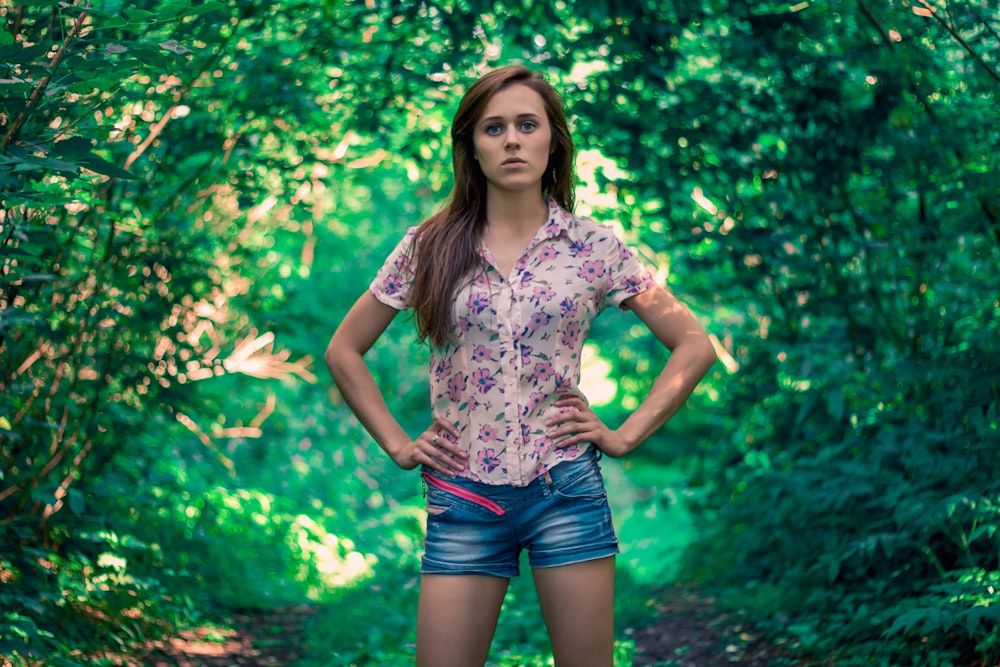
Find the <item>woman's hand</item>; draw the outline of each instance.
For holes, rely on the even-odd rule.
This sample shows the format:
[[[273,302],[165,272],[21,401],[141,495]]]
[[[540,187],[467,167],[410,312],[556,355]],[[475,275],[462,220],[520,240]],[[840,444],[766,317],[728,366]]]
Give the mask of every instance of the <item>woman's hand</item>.
[[[606,455],[616,458],[623,456],[633,449],[618,432],[610,429],[599,419],[583,398],[576,396],[565,396],[555,401],[554,406],[559,409],[559,414],[551,418],[546,422],[548,426],[557,426],[549,435],[560,448],[582,443],[591,442]]]
[[[460,435],[457,429],[445,420],[437,417],[432,424],[416,439],[409,442],[400,450],[391,454],[393,461],[403,469],[413,469],[421,464],[441,474],[451,477],[467,469],[467,453],[459,448],[457,444]]]

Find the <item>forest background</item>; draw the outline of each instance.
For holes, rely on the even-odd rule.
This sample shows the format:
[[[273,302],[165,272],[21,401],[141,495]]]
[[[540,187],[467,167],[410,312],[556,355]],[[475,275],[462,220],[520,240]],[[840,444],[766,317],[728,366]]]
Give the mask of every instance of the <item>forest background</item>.
[[[691,580],[808,662],[844,665],[996,665],[1000,657],[1000,413],[998,409],[1000,338],[1000,16],[990,0],[783,0],[485,1],[34,0],[18,4],[0,2],[3,65],[0,143],[0,655],[4,664],[106,664],[141,659],[150,642],[197,623],[224,623],[232,610],[320,604],[303,665],[408,665],[423,514],[418,478],[395,469],[363,433],[317,363],[331,331],[402,232],[439,207],[451,187],[447,125],[465,84],[493,66],[522,61],[542,71],[566,97],[579,150],[579,212],[612,224],[691,308],[713,336],[721,360],[678,417],[634,456],[605,464],[624,551],[619,561],[619,664],[629,663],[630,630],[652,620],[658,586]],[[665,356],[632,318],[604,314],[587,349],[586,386],[602,415],[612,424],[637,403]],[[402,316],[369,358],[399,417],[416,433],[426,422],[425,350]],[[550,664],[528,583],[518,582],[508,597],[490,664]]]

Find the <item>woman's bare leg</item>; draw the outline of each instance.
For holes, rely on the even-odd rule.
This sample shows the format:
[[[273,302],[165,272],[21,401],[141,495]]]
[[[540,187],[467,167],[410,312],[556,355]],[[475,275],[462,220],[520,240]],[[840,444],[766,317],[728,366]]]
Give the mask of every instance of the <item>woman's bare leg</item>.
[[[615,570],[613,556],[570,565],[547,568],[534,568],[533,573],[542,611],[551,639],[556,667],[612,667],[614,636],[613,607]]]
[[[473,667],[485,664],[509,580],[505,578],[479,575],[454,575],[424,574],[421,580],[418,609],[416,663],[418,667]]]

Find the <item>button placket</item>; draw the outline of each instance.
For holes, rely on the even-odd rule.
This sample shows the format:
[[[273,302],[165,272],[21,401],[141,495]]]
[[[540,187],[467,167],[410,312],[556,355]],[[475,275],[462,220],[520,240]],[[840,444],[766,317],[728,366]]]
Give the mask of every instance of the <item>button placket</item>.
[[[512,318],[510,297],[511,291],[510,283],[501,276],[499,293],[495,306],[498,322],[499,363],[503,386],[504,416],[511,433],[506,449],[505,462],[511,481],[517,483],[523,475],[522,466],[518,460],[520,424],[519,417],[518,379],[512,363],[518,353],[516,341],[516,318]]]

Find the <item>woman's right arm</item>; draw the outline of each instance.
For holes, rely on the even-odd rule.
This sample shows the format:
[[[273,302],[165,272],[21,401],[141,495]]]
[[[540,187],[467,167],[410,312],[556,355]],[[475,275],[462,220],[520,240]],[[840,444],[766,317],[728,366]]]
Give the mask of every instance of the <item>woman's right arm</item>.
[[[400,467],[408,469],[424,464],[446,475],[453,475],[464,467],[464,459],[450,439],[439,437],[442,431],[448,432],[457,438],[458,433],[450,424],[438,419],[415,440],[411,440],[397,420],[391,414],[384,397],[363,359],[365,355],[391,323],[398,311],[378,301],[371,292],[366,291],[349,311],[332,336],[325,353],[325,360],[335,383],[349,406],[367,431]]]

